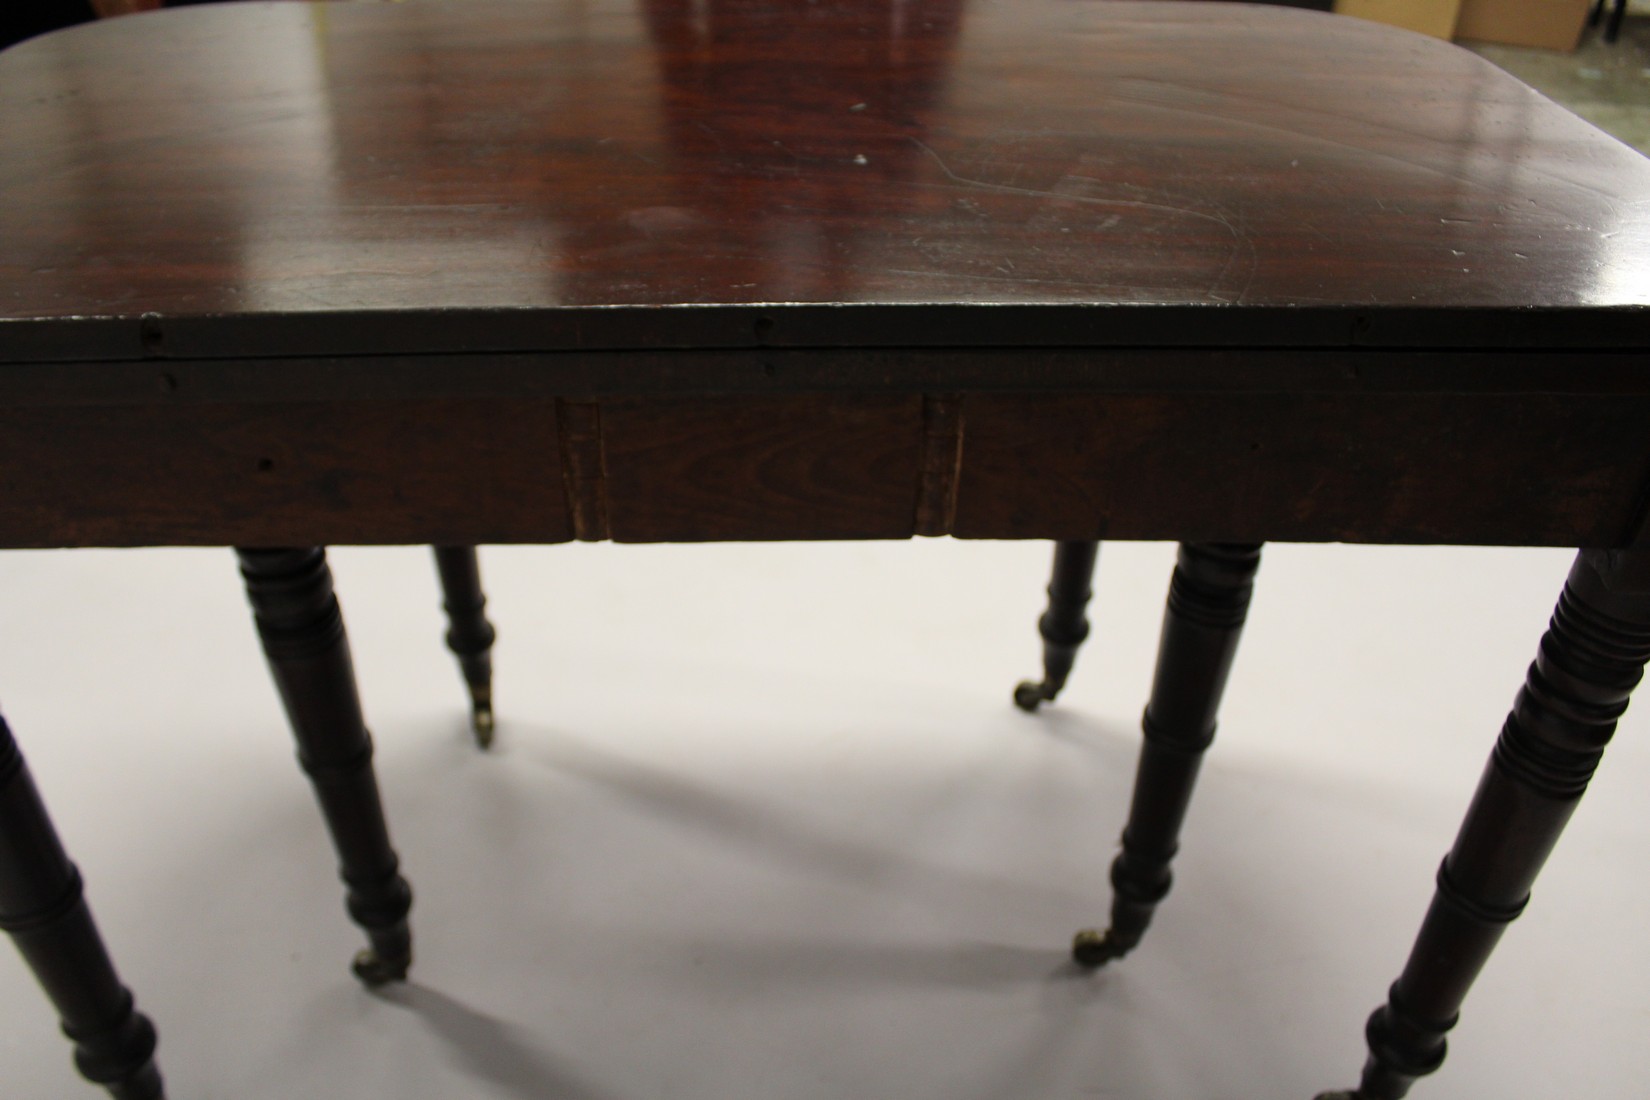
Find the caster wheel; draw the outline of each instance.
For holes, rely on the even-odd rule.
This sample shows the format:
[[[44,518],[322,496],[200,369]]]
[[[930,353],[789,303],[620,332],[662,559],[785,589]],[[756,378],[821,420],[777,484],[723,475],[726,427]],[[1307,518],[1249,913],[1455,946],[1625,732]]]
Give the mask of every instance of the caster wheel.
[[[1091,970],[1098,969],[1110,961],[1122,957],[1127,950],[1115,943],[1108,932],[1090,929],[1078,932],[1073,941],[1072,953],[1074,961],[1081,967]]]
[[[411,963],[410,955],[394,959],[385,958],[369,947],[357,953],[352,962],[351,969],[355,976],[367,986],[374,987],[405,980]]]
[[[490,748],[494,740],[495,724],[490,685],[473,685],[470,689],[472,704],[471,724],[476,743],[482,749]]]
[[[1021,683],[1015,688],[1013,697],[1016,705],[1021,709],[1029,713],[1035,713],[1043,702],[1049,698],[1045,693],[1043,684],[1039,682],[1026,681]]]

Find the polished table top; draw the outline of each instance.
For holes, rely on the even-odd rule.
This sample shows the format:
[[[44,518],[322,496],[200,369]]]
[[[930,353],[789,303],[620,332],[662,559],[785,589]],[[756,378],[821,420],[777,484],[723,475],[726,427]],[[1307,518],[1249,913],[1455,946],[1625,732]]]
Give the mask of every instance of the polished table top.
[[[1650,455],[1641,439],[1650,383],[1636,365],[1650,333],[1650,162],[1471,54],[1444,43],[1355,20],[1281,8],[1076,0],[416,2],[401,4],[237,4],[125,18],[36,39],[0,57],[0,463],[30,471],[0,507],[0,545],[240,542],[973,536],[1333,539],[1617,545],[1633,539]]]

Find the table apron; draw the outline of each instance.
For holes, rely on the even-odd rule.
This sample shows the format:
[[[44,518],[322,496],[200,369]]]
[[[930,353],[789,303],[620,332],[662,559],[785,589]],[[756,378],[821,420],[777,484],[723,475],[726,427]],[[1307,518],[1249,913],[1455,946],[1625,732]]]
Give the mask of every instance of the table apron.
[[[273,396],[101,403],[0,402],[0,546],[259,545],[763,540],[886,539],[949,534],[967,538],[1162,539],[1623,546],[1634,540],[1650,468],[1650,394],[1623,392],[1419,392],[1346,386],[1317,392],[1128,388],[904,389],[639,395],[450,395],[310,399]]]

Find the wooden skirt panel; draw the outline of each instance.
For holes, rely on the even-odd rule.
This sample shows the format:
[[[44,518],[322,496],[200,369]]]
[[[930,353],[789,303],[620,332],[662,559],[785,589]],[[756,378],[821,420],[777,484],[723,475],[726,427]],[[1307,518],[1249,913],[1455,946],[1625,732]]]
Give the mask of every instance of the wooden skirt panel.
[[[573,536],[562,480],[556,401],[440,400],[166,405],[105,407],[44,406],[0,409],[0,544],[11,546],[284,545],[498,541],[565,541]]]
[[[1067,539],[1170,539],[1196,541],[1314,541],[1615,547],[1629,542],[1645,486],[1650,442],[1644,430],[1650,403],[1639,397],[1560,394],[1340,394],[1230,393],[1217,395],[1057,394],[982,395],[965,402],[965,446],[953,533],[961,537],[1000,537],[1005,533]]]
[[[2,407],[0,418],[0,546],[554,543],[575,538],[650,541],[895,538],[948,533],[971,538],[1071,538],[1398,542],[1618,546],[1629,541],[1650,469],[1650,397],[1618,394],[1182,393],[1071,392],[943,394],[819,392],[711,397],[499,398]]]

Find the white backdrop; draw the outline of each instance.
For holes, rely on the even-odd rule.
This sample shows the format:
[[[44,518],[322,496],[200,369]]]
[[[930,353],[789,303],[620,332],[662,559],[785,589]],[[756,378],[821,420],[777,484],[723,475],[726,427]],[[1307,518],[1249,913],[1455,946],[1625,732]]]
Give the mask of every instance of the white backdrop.
[[[1036,671],[1048,545],[944,541],[892,544],[484,549],[482,563],[498,640],[499,746],[487,755],[471,748],[428,553],[415,547],[332,552],[395,839],[415,891],[415,981],[390,996],[366,994],[346,972],[359,938],[344,916],[333,860],[263,666],[227,551],[9,553],[0,559],[0,700],[77,861],[118,966],[161,1031],[161,1063],[174,1100],[334,1097],[738,1100],[1139,1098],[1281,1100],[1356,1081],[1364,1021],[1401,965],[1446,848],[1568,569],[1567,551],[1269,547],[1221,724],[1187,827],[1174,891],[1138,953],[1092,978],[1064,964],[1070,932],[1104,917],[1173,547],[1159,543],[1103,549],[1091,640],[1060,703],[1031,718],[1010,706],[1013,683]],[[1637,1099],[1650,1075],[1650,810],[1650,704],[1630,714],[1541,883],[1468,1002],[1446,1066],[1416,1097]],[[0,1089],[9,1100],[84,1096],[47,1005],[13,952],[0,950]]]

